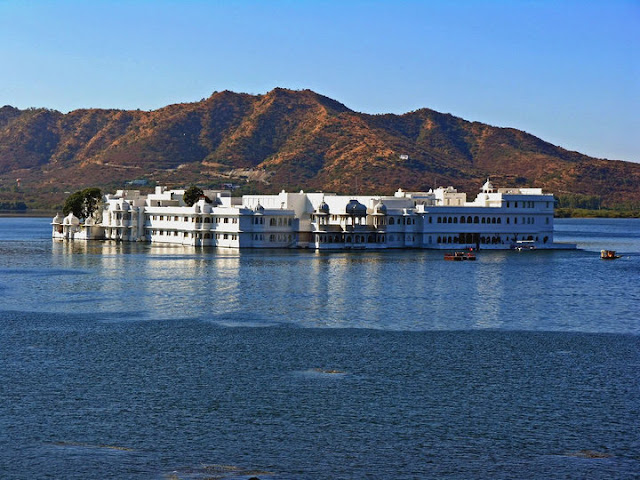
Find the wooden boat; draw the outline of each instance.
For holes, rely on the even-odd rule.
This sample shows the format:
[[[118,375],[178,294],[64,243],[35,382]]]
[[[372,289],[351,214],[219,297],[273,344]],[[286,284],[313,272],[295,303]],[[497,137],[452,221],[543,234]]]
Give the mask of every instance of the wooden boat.
[[[470,252],[465,252],[459,251],[457,252],[451,252],[445,253],[444,258],[445,260],[454,261],[475,261],[476,257],[474,253]]]
[[[612,250],[601,250],[601,256],[600,254],[601,259],[607,260],[611,260],[620,258],[621,256],[616,254],[616,252]]]

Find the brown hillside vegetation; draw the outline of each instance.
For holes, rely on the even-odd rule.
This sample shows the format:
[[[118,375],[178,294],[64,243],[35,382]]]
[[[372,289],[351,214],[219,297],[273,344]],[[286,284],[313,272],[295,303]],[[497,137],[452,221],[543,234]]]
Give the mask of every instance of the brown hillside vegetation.
[[[284,188],[346,192],[390,193],[397,189],[422,190],[441,185],[453,185],[473,194],[489,175],[501,186],[537,186],[558,194],[596,195],[606,205],[640,206],[640,164],[597,159],[562,149],[524,132],[508,128],[499,128],[424,109],[400,115],[369,115],[355,112],[338,102],[308,90],[296,91],[277,88],[263,96],[220,91],[198,102],[172,105],[153,111],[136,111],[81,109],[66,114],[46,109],[19,110],[10,106],[0,107],[0,200],[24,200],[27,204],[54,205],[61,202],[66,192],[97,185],[104,189],[122,188],[128,180],[145,179],[151,184],[220,186],[223,182],[247,185],[254,191],[275,192]]]

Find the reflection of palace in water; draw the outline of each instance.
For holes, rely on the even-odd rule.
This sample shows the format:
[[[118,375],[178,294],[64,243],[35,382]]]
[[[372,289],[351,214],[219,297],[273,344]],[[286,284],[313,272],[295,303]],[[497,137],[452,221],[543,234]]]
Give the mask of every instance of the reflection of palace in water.
[[[399,190],[392,196],[346,196],[327,193],[289,193],[284,191],[276,195],[248,195],[233,198],[230,192],[207,190],[193,206],[187,206],[183,201],[184,190],[169,190],[158,186],[153,194],[143,195],[138,191],[120,190],[104,197],[104,203],[97,220],[89,218],[82,222],[71,213],[66,218],[58,215],[53,219],[52,237],[63,239],[97,239],[184,245],[240,248],[382,249],[387,248],[415,248],[438,249],[462,248],[505,249],[525,246],[529,248],[565,248],[574,246],[553,243],[554,197],[536,188],[495,188],[488,180],[474,201],[466,202],[466,195],[451,187],[434,189],[427,192],[407,192]]]

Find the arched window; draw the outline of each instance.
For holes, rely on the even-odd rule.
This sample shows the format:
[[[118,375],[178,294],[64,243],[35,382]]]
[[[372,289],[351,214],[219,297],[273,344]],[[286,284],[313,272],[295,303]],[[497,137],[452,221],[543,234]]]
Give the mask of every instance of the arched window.
[[[389,220],[389,225],[394,225],[395,222],[394,217],[390,217]]]
[[[460,223],[465,223],[466,220],[464,216],[460,217]]]
[[[454,217],[453,219],[453,223],[457,224],[458,222],[458,221],[457,217]]]
[[[479,223],[479,217],[477,216],[474,217],[474,222],[472,223],[477,223],[475,224]]]

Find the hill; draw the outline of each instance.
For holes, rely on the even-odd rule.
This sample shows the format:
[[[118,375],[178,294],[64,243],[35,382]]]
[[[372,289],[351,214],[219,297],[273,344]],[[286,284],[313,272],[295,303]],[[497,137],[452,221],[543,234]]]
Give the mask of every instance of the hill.
[[[275,192],[284,188],[344,192],[390,193],[401,187],[407,190],[422,190],[441,185],[453,185],[474,194],[489,175],[499,186],[538,186],[557,194],[598,197],[603,206],[623,205],[637,207],[640,203],[640,164],[598,159],[560,148],[524,132],[509,128],[499,128],[422,108],[402,115],[370,115],[352,111],[341,103],[308,90],[296,91],[277,88],[263,96],[220,91],[198,102],[170,105],[154,111],[83,109],[64,114],[48,109],[21,110],[8,106],[0,108],[0,201],[22,201],[31,206],[55,206],[61,204],[67,192],[95,185],[108,190],[120,188],[132,180],[177,186],[193,183],[214,187],[228,182],[243,186],[244,191]]]

